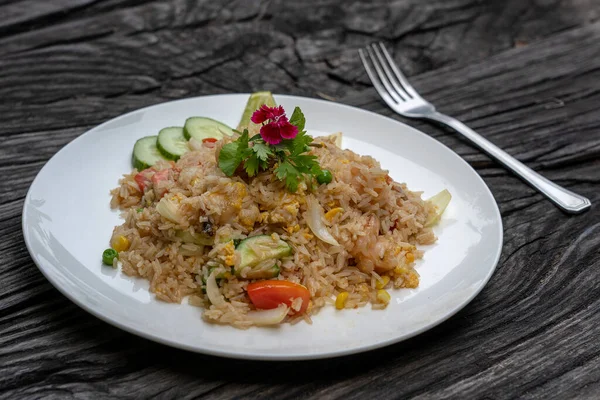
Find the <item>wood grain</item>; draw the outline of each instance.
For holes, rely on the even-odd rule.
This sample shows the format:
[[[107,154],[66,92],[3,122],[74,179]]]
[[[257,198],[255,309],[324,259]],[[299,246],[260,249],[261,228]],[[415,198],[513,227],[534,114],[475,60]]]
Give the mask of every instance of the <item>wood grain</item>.
[[[29,398],[294,398],[541,399],[598,398],[600,394],[600,222],[600,122],[597,110],[600,97],[600,4],[593,0],[510,0],[504,1],[450,0],[340,1],[332,0],[249,2],[108,0],[28,1],[2,0],[0,8],[0,222],[0,399]],[[97,124],[128,111],[167,100],[206,94],[260,90],[328,98],[402,120],[433,136],[465,158],[483,177],[500,205],[505,231],[505,244],[497,271],[481,294],[449,321],[411,340],[368,353],[324,361],[271,363],[220,359],[172,349],[120,331],[79,309],[49,284],[34,265],[23,243],[20,220],[24,196],[37,172],[62,146]],[[453,115],[549,178],[590,198],[595,205],[587,214],[576,217],[564,215],[541,196],[451,132],[423,122],[403,120],[389,111],[370,87],[355,50],[377,39],[385,42],[419,91],[443,112]]]

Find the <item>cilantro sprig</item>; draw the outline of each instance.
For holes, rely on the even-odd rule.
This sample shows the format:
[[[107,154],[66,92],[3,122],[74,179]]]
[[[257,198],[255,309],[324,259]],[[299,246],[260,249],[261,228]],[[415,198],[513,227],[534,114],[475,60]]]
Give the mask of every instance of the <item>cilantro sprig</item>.
[[[292,139],[282,139],[280,143],[273,145],[268,143],[258,134],[250,138],[247,130],[242,131],[238,139],[223,146],[219,155],[219,167],[228,176],[233,176],[241,166],[251,178],[261,172],[273,167],[273,172],[277,179],[284,182],[286,188],[291,192],[296,192],[300,183],[304,181],[310,182],[314,178],[322,176],[325,172],[321,169],[316,156],[309,154],[313,140],[305,131],[305,118],[300,108],[296,107],[288,123],[299,129],[297,135]]]

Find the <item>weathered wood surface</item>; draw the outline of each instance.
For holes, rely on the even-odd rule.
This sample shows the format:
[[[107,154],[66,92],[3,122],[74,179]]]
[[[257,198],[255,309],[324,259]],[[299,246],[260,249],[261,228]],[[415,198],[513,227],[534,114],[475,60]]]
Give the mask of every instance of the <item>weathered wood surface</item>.
[[[533,399],[598,398],[600,394],[600,118],[600,3],[594,0],[441,0],[261,2],[98,0],[0,0],[0,234],[0,398],[225,398],[240,397],[263,398],[524,398]],[[23,242],[20,219],[25,192],[44,163],[65,144],[98,123],[131,110],[172,99],[207,94],[268,89],[275,92],[330,98],[396,118],[377,98],[359,64],[356,49],[375,40],[384,40],[418,89],[442,111],[458,117],[502,147],[553,180],[589,197],[596,206],[583,216],[565,216],[541,196],[453,134],[422,122],[408,121],[455,150],[479,171],[499,203],[505,227],[505,243],[500,264],[490,283],[477,298],[451,320],[409,341],[365,354],[324,361],[268,363],[220,359],[172,349],[120,331],[79,309],[50,285],[33,264]]]

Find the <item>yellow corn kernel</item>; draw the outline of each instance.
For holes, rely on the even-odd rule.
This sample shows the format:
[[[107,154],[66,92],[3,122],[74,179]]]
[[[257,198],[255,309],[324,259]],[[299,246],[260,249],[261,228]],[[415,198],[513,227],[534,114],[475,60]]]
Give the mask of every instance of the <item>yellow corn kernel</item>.
[[[377,280],[375,284],[377,290],[378,289],[382,289],[389,283],[390,279],[390,277],[388,276],[384,276],[380,277],[382,278],[381,280]]]
[[[407,252],[405,256],[408,262],[411,263],[415,261],[415,257],[413,253],[411,252]]]
[[[305,239],[310,240],[314,237],[313,235],[308,233],[304,233],[303,235]]]
[[[112,242],[112,248],[118,252],[120,253],[120,252],[128,250],[130,246],[130,242],[125,236],[121,235],[115,237]]]
[[[330,201],[332,202],[327,203],[327,206],[330,208],[334,207],[336,204],[336,202],[334,201]]]
[[[418,287],[419,283],[419,275],[414,271],[410,271],[406,280],[405,287],[410,288],[414,288]]]
[[[343,159],[339,161],[344,164],[348,164],[350,161],[347,159]]]
[[[338,310],[340,310],[344,308],[348,298],[349,294],[349,293],[345,291],[340,293],[339,293],[335,301],[335,305]]]
[[[338,214],[343,212],[344,210],[343,208],[339,207],[332,209],[325,214],[325,218],[329,221],[333,220],[334,217]]]
[[[378,299],[380,303],[386,304],[386,305],[390,303],[391,297],[387,291],[382,289],[381,289],[377,291],[377,299]]]
[[[297,224],[293,227],[293,231],[295,232],[299,232],[300,230],[300,226],[301,225]]]
[[[292,234],[294,232],[294,228],[293,226],[289,226],[285,228],[286,232],[289,232],[287,233]]]

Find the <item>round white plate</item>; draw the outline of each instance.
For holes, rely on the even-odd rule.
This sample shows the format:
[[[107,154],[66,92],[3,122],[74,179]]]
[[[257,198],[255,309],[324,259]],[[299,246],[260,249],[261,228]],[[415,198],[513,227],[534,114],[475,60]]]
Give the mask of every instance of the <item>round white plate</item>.
[[[237,125],[248,95],[234,94],[184,99],[141,109],[111,120],[85,133],[59,151],[44,167],[35,179],[26,198],[23,213],[23,231],[28,250],[41,271],[53,285],[79,306],[107,322],[151,340],[196,352],[236,358],[282,360],[325,358],[360,352],[399,342],[431,328],[453,315],[475,297],[492,275],[501,253],[503,233],[499,210],[488,188],[472,168],[451,150],[423,133],[388,118],[356,108],[319,100],[290,96],[274,96],[289,113],[299,105],[306,116],[309,133],[316,135],[341,131],[345,134],[343,146],[361,154],[375,157],[395,180],[407,183],[412,191],[424,191],[424,199],[446,188],[452,193],[453,199],[435,231],[439,238],[437,244],[424,247],[425,254],[416,267],[422,279],[419,288],[392,291],[392,301],[384,311],[371,310],[369,306],[354,310],[337,311],[332,307],[327,307],[313,317],[313,324],[300,323],[293,326],[286,324],[276,328],[253,328],[245,330],[205,323],[201,318],[202,309],[183,304],[167,304],[154,299],[148,291],[147,281],[128,277],[118,271],[101,265],[101,254],[108,245],[113,227],[122,223],[118,213],[109,208],[109,190],[117,186],[120,176],[131,171],[131,153],[135,141],[144,136],[156,134],[161,127],[181,125],[187,117],[198,115],[209,116],[233,126]]]

